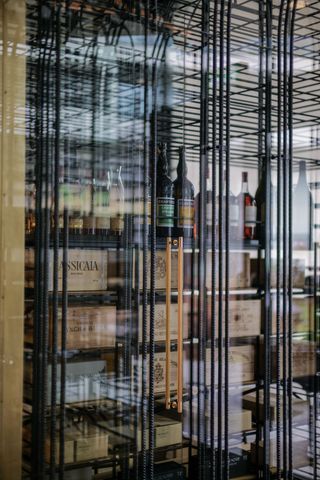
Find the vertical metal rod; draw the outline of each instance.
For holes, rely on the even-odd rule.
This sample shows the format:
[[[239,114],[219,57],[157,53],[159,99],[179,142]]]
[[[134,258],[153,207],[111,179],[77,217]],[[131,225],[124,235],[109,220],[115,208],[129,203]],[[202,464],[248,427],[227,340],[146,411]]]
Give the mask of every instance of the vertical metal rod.
[[[211,351],[210,368],[211,376],[210,381],[211,387],[210,402],[210,431],[211,473],[210,480],[216,480],[216,458],[215,429],[216,423],[215,419],[216,411],[215,405],[216,377],[215,373],[216,363],[216,283],[216,270],[217,266],[216,261],[217,237],[217,211],[215,199],[217,194],[216,189],[216,170],[217,156],[216,152],[217,122],[217,40],[218,14],[218,2],[214,2],[213,22],[212,33],[213,37],[212,54],[213,67],[212,76],[212,166],[212,182],[211,186],[212,190],[211,213],[212,222],[211,229],[212,246],[211,281],[212,286],[211,305]]]
[[[147,410],[147,357],[148,325],[147,321],[148,317],[148,188],[149,166],[149,140],[150,135],[148,99],[149,95],[148,38],[149,24],[149,0],[145,0],[145,14],[144,37],[144,128],[144,153],[143,157],[144,169],[144,182],[143,187],[144,209],[143,236],[143,270],[142,283],[143,287],[142,298],[142,408],[141,432],[142,469],[141,480],[147,480],[147,419],[148,415]]]
[[[265,367],[264,390],[264,422],[263,443],[264,447],[263,456],[263,476],[264,480],[270,479],[270,380],[271,376],[270,367],[270,336],[271,314],[271,297],[270,293],[271,275],[271,158],[272,136],[271,118],[272,106],[272,0],[266,0],[266,63],[265,67],[266,71],[266,90],[265,99],[266,103],[265,124],[265,146],[266,168],[265,188],[266,194],[265,242],[265,258],[264,262],[265,282],[265,297],[264,308],[265,328],[264,351]]]
[[[262,171],[266,171],[263,168],[263,163],[265,162],[264,147],[265,96],[265,22],[265,11],[264,0],[259,0],[259,80],[258,103],[258,163],[260,182],[264,181],[262,177],[260,176]],[[256,396],[255,400],[257,416],[256,417],[256,431],[255,444],[256,452],[259,452],[262,433],[261,411],[260,407],[261,399],[261,389],[263,382],[263,375],[260,373],[261,357],[260,351],[262,347],[258,336],[256,343],[257,372],[256,389]],[[256,477],[258,479],[261,472],[261,467],[259,459],[259,455],[256,455],[255,461]],[[261,267],[260,263],[262,260],[262,253],[260,249],[258,251],[258,270],[257,275],[259,279]],[[260,234],[259,240],[262,247],[264,239]],[[264,229],[261,227],[260,232],[262,233]],[[263,222],[263,217],[259,219]]]
[[[283,478],[288,479],[288,418],[290,414],[288,407],[288,377],[287,373],[288,361],[288,260],[289,256],[288,241],[288,204],[289,188],[288,147],[288,139],[287,135],[288,121],[288,28],[290,9],[290,1],[287,0],[285,14],[283,40],[283,48],[284,52],[283,59],[283,148],[283,286],[283,376],[283,465]]]
[[[61,89],[60,58],[61,51],[60,34],[60,3],[58,3],[56,8],[55,17],[55,48],[56,52],[55,75],[55,132],[54,171],[54,225],[53,254],[53,278],[52,333],[52,355],[51,378],[51,408],[50,431],[50,479],[54,480],[56,463],[56,424],[57,414],[56,410],[57,404],[57,382],[58,378],[57,373],[58,347],[58,320],[59,322],[58,307],[59,277],[59,175],[60,153],[60,93]]]
[[[281,408],[280,404],[281,400],[281,315],[281,238],[282,212],[281,208],[277,208],[277,246],[276,269],[276,434],[277,456],[277,479],[280,480],[281,476]],[[282,1],[279,8],[279,12],[277,38],[277,206],[281,205],[282,199],[282,179],[281,175],[282,167],[281,163],[282,153],[282,24],[283,18],[284,2]]]
[[[151,135],[151,169],[152,173],[151,204],[151,248],[150,283],[150,300],[149,351],[149,474],[150,480],[154,479],[154,459],[155,437],[155,420],[154,416],[155,410],[155,401],[154,397],[155,387],[155,377],[154,373],[155,357],[155,300],[156,278],[156,189],[157,177],[156,173],[157,155],[157,89],[157,72],[158,66],[157,57],[152,57],[152,83],[151,87],[152,97],[152,112]],[[156,24],[155,33],[157,37],[157,21],[158,5],[157,0],[154,1],[153,8],[153,18]]]
[[[166,279],[166,382],[165,401],[166,409],[170,409],[171,407],[170,387],[171,373],[171,239],[168,236],[166,246],[166,270],[167,274]]]
[[[218,222],[219,226],[219,264],[218,269],[219,283],[218,302],[219,306],[218,317],[218,459],[217,472],[218,478],[222,478],[224,474],[223,469],[223,414],[223,352],[224,343],[223,320],[223,300],[224,278],[224,260],[223,256],[225,221],[223,203],[224,177],[224,148],[223,144],[224,140],[224,57],[225,53],[224,44],[224,25],[225,1],[221,0],[220,5],[219,40],[219,131],[219,218]]]
[[[206,333],[207,317],[206,294],[206,253],[207,249],[206,212],[207,187],[206,182],[208,167],[208,104],[209,70],[209,32],[210,4],[209,0],[202,0],[201,21],[202,26],[201,41],[201,80],[200,103],[200,188],[199,223],[199,260],[198,267],[199,289],[198,309],[199,321],[199,339],[198,362],[198,453],[199,479],[204,480],[207,478],[206,446],[206,424],[205,420],[206,396]]]
[[[317,446],[318,439],[317,438],[318,405],[317,406],[318,398],[318,362],[317,355],[315,355],[315,371],[316,373],[314,377],[313,388],[314,388],[313,395],[313,419],[312,417],[313,425],[312,439],[313,445],[312,453],[313,457],[313,479],[317,480],[318,477]],[[316,242],[314,245],[314,282],[313,286],[314,290],[313,300],[314,308],[314,333],[313,338],[315,345],[316,352],[318,349],[318,330],[319,326],[318,317],[319,308],[318,285],[318,279],[317,275],[318,269],[318,245]]]
[[[66,412],[65,404],[66,396],[67,350],[68,304],[68,277],[67,273],[69,240],[69,208],[68,203],[63,201],[63,248],[62,271],[62,305],[61,328],[61,373],[60,396],[60,419],[59,442],[59,480],[64,480],[65,446],[65,434]],[[65,53],[65,109],[67,113],[70,106],[70,96],[69,94],[71,86],[70,71],[70,59],[67,58],[68,52],[66,48]],[[70,143],[70,131],[69,126],[65,125],[64,140],[64,174],[68,179],[69,175]],[[67,16],[66,37],[66,45],[67,47],[68,37],[70,33],[69,6],[67,1],[65,15]]]
[[[225,386],[224,413],[225,426],[224,427],[224,437],[225,441],[224,452],[224,476],[225,480],[229,480],[229,345],[230,341],[229,334],[229,273],[230,275],[229,262],[230,234],[229,217],[230,178],[230,103],[231,53],[231,24],[232,0],[228,0],[227,7],[226,43],[226,82],[225,129],[226,133],[225,148],[226,152],[225,156],[226,166],[226,194],[225,217],[225,321],[225,342],[224,346],[225,350],[225,354],[224,358],[225,364],[225,376],[224,380]]]
[[[177,335],[178,351],[177,353],[178,357],[177,382],[177,410],[180,415],[183,411],[183,237],[179,237],[178,242],[178,337]]]
[[[46,419],[44,410],[46,406],[46,385],[44,381],[46,377],[46,372],[44,367],[43,334],[44,327],[43,314],[43,305],[44,301],[43,282],[44,252],[42,248],[45,236],[44,219],[42,213],[44,208],[43,201],[43,180],[45,171],[43,163],[44,151],[44,106],[45,102],[44,89],[47,44],[49,36],[49,29],[46,30],[46,35],[44,39],[44,44],[42,50],[43,28],[39,7],[38,14],[38,39],[37,46],[38,50],[37,75],[37,90],[35,134],[37,139],[36,160],[36,196],[35,215],[36,219],[35,238],[35,248],[34,252],[35,262],[34,293],[34,340],[33,363],[33,383],[32,398],[33,402],[32,417],[32,476],[36,478],[42,476],[45,468],[44,455],[44,445],[46,429]]]
[[[288,456],[289,480],[293,480],[293,463],[292,420],[293,411],[292,413],[293,377],[293,363],[292,340],[293,330],[292,307],[292,293],[293,289],[292,266],[293,247],[292,234],[292,193],[293,189],[292,178],[293,152],[293,86],[294,64],[293,58],[294,52],[294,29],[297,0],[293,0],[291,15],[289,46],[289,64],[288,87],[288,131],[289,136],[288,153],[289,154],[288,163],[289,172],[288,185],[289,192],[288,197],[288,207],[289,211],[288,218],[288,248],[289,252],[288,267],[288,302],[289,300],[288,310],[288,390],[289,430]],[[310,228],[314,228],[311,224]]]

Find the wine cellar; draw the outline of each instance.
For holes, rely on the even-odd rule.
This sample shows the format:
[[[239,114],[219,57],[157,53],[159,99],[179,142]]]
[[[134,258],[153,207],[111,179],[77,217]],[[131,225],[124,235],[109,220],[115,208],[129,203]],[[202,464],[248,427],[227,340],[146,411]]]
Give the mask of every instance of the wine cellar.
[[[320,31],[320,4],[315,0],[2,0],[1,29],[0,278],[0,480],[225,480],[320,479],[319,385],[320,245],[320,117],[319,113]]]

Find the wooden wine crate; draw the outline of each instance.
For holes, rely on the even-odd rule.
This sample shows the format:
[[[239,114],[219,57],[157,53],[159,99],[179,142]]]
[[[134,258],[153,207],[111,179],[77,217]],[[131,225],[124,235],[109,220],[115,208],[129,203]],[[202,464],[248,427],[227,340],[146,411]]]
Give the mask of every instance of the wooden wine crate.
[[[155,414],[155,448],[159,448],[182,443],[182,423],[178,420],[161,415]],[[125,444],[133,444],[135,440],[135,432],[133,423],[129,425],[111,426],[109,421],[98,421],[98,426],[102,427],[110,432],[110,436],[109,441],[111,450],[118,448]],[[138,450],[142,451],[142,439],[141,424],[139,424],[137,434],[137,440]],[[147,426],[145,431],[147,448],[149,447],[149,430]]]
[[[292,284],[294,288],[304,288],[305,280],[305,273],[306,265],[304,259],[300,259],[294,258],[292,261]],[[252,286],[259,286],[264,285],[265,281],[264,276],[264,259],[251,258],[251,282]],[[277,276],[276,259],[273,258],[271,261],[271,288],[276,288],[277,284]],[[281,280],[281,287],[282,285],[282,278]]]
[[[256,368],[256,354],[255,347],[252,343],[247,345],[239,346],[229,346],[229,384],[237,384],[255,382],[256,374],[255,376]],[[207,378],[210,379],[210,373],[211,349],[207,349],[206,353],[207,363]],[[216,348],[215,355],[216,353],[215,366],[215,376],[217,382],[218,380],[218,352]]]
[[[261,333],[261,299],[253,299],[235,298],[234,296],[230,296],[229,301],[229,316],[228,320],[229,328],[229,338],[235,338],[259,336]],[[191,307],[191,299],[187,297],[185,300],[185,311],[188,318],[187,324],[190,337],[191,335],[191,326],[193,323],[193,332],[197,332],[199,324],[198,313],[198,297],[196,297],[193,303],[193,307]],[[207,296],[207,334],[209,339],[211,335],[212,313],[211,309],[212,305],[212,296]],[[217,331],[219,307],[216,299],[216,306],[215,310],[216,314],[216,331]],[[223,316],[223,325],[225,325],[225,301],[223,301],[223,308],[222,312]]]
[[[68,291],[105,291],[107,288],[108,251],[100,249],[89,249],[73,248],[68,250],[67,285]],[[34,255],[34,249],[26,249],[26,287],[34,288],[34,270],[35,266]],[[49,281],[48,290],[53,291],[53,273],[54,257],[53,250],[50,248],[48,261]],[[62,292],[63,261],[63,249],[59,249],[58,290]]]
[[[314,298],[305,296],[306,297],[292,297],[292,323],[293,333],[313,332],[314,328]],[[276,296],[272,295],[271,299],[272,305],[272,334],[276,334],[277,309],[276,304]],[[283,325],[282,314],[280,320],[280,333],[284,332],[283,331]],[[282,298],[281,300],[280,309],[280,314],[283,308],[282,303]],[[288,304],[287,309],[288,311]]]
[[[229,252],[229,269],[230,273],[229,278],[229,289],[245,289],[250,287],[250,253],[246,252]],[[184,278],[185,288],[191,288],[193,283],[195,288],[198,288],[198,267],[199,253],[194,253],[194,263],[192,263],[192,253],[186,253],[184,257]],[[206,257],[206,287],[210,290],[212,286],[212,264],[213,260],[212,256],[212,252],[207,252]],[[218,269],[218,257],[217,255],[215,260],[216,270],[216,288],[219,288]]]
[[[255,382],[256,376],[256,350],[254,344],[246,344],[248,345],[233,346],[229,346],[229,383],[232,384],[251,383]],[[193,368],[193,384],[197,386],[198,370],[198,350],[194,344],[193,349],[193,358],[190,362],[190,350],[186,351],[186,360],[184,364],[184,381],[186,385],[190,383],[190,368]],[[211,386],[211,348],[206,348],[206,382],[207,386]],[[218,349],[215,349],[215,379],[218,383],[218,366],[219,364]],[[222,367],[224,373],[225,362],[224,350],[223,352],[223,362]]]
[[[166,389],[166,352],[155,352],[154,361],[154,391],[155,395],[164,394]],[[173,391],[177,389],[177,351],[171,351],[170,363],[171,365],[170,390]],[[140,391],[142,387],[142,355],[139,355],[139,379]],[[147,392],[149,392],[149,364],[150,366],[149,354],[147,357],[147,364],[146,368],[147,378]]]
[[[314,342],[298,338],[293,338],[292,343],[292,370],[293,378],[305,377],[310,376],[314,376],[316,372],[316,346]],[[277,352],[276,339],[272,338],[270,349],[272,380],[276,380],[276,354]],[[280,378],[283,378],[283,341],[281,338],[280,343]],[[261,337],[261,355],[260,364],[263,369],[263,337]],[[287,376],[289,372],[288,369],[288,361],[287,364]]]
[[[109,347],[114,347],[116,339],[116,306],[74,306],[69,305],[66,326],[66,346],[67,350],[74,350]],[[25,341],[33,344],[33,319],[34,313],[32,309],[25,313]],[[61,349],[62,316],[62,312],[59,307],[58,316],[58,348]],[[50,340],[52,340],[52,310],[50,310]]]
[[[166,339],[166,303],[159,303],[155,305],[155,318],[154,322],[155,330],[155,341],[160,342],[164,342]],[[170,332],[171,336],[171,340],[177,340],[178,330],[178,304],[176,303],[170,305],[170,322],[171,328]],[[141,307],[139,318],[139,342],[143,341],[142,340],[142,319],[143,313]],[[147,313],[147,330],[149,334],[150,322],[150,306],[148,306]]]
[[[156,252],[155,265],[155,283],[156,289],[160,290],[164,290],[166,288],[167,272],[166,250],[159,250]],[[171,289],[176,290],[178,286],[178,254],[177,250],[172,250],[171,255]],[[142,289],[143,287],[143,256],[144,255],[140,254],[139,261],[139,288]],[[151,256],[151,252],[148,252],[147,257],[147,269],[148,289],[150,289]]]

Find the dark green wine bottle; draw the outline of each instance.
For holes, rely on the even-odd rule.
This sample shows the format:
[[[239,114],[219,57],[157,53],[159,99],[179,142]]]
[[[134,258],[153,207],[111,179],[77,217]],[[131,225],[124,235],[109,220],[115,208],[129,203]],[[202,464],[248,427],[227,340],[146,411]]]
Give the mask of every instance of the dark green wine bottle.
[[[174,225],[174,207],[173,184],[168,174],[167,148],[166,143],[161,143],[158,147],[157,175],[156,184],[156,196],[157,232],[157,236],[164,237],[171,236]]]
[[[175,231],[178,236],[184,236],[191,237],[193,236],[195,219],[194,218],[194,194],[195,196],[194,186],[187,176],[188,171],[187,166],[184,147],[179,147],[179,160],[177,168],[177,177],[174,183],[175,213],[175,225],[176,229]]]

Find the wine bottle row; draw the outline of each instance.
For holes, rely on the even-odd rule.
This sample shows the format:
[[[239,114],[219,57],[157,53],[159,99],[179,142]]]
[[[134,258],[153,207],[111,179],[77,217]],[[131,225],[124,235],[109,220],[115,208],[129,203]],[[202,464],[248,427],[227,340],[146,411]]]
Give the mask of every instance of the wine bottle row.
[[[122,166],[112,170],[107,170],[94,179],[82,178],[80,169],[75,177],[67,176],[61,171],[59,186],[59,228],[64,229],[67,209],[68,227],[70,232],[76,234],[121,235],[124,228],[124,213],[133,214],[136,230],[144,224],[146,215],[148,229],[151,224],[151,190],[152,180],[149,176],[146,180],[147,205],[145,210],[143,205],[144,189],[140,187],[140,193],[134,202],[128,202],[122,177]],[[197,237],[199,232],[200,214],[200,192],[195,197],[195,187],[188,177],[188,171],[185,148],[180,146],[176,180],[172,181],[169,175],[169,164],[167,156],[167,144],[161,143],[157,147],[156,190],[156,231],[158,237],[178,236]],[[266,174],[264,165],[261,172],[260,181],[254,197],[249,193],[248,172],[242,172],[241,192],[236,197],[230,190],[228,195],[230,239],[235,241],[248,240],[256,240],[263,241],[265,236]],[[305,162],[300,162],[299,180],[293,192],[293,235],[295,248],[310,249],[312,245],[312,196],[307,183]],[[224,174],[222,192],[215,199],[215,229],[219,238],[219,223],[225,215],[226,199],[226,179]],[[35,227],[35,189],[30,189],[27,193],[26,231],[31,234]],[[213,203],[212,192],[209,188],[207,192],[206,225],[208,236],[212,231]],[[276,207],[275,189],[271,184],[272,207],[274,212]],[[51,225],[54,226],[54,199],[51,204]]]

